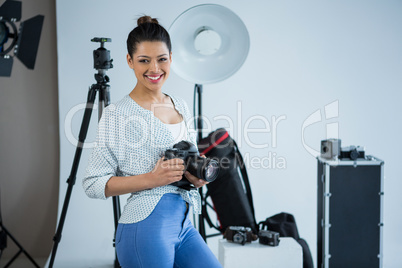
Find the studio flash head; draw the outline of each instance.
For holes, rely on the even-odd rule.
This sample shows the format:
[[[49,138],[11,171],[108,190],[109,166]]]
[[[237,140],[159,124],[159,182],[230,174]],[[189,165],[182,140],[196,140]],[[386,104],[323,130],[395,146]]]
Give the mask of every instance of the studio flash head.
[[[22,22],[17,27],[16,23],[21,21],[22,7],[22,2],[20,1],[7,0],[0,7],[0,76],[10,77],[13,64],[14,57],[18,58],[28,69],[34,69],[44,19],[44,15],[38,15]]]

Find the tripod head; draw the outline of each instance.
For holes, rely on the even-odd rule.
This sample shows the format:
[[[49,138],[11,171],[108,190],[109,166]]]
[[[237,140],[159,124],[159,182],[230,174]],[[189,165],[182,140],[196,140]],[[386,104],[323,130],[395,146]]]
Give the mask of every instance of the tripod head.
[[[90,40],[93,42],[100,42],[101,46],[97,49],[93,51],[94,66],[95,67],[93,68],[98,70],[98,72],[95,76],[95,80],[99,83],[106,83],[110,81],[108,76],[106,75],[106,71],[111,68],[113,68],[113,59],[110,58],[110,51],[105,48],[104,45],[105,42],[111,42],[111,38],[98,37],[94,37],[94,38]]]

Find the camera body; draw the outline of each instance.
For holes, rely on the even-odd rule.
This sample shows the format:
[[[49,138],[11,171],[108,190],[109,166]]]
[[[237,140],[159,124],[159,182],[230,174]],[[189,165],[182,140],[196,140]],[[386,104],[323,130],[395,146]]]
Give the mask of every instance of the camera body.
[[[263,230],[259,231],[259,243],[262,244],[272,246],[278,246],[279,244],[280,239],[279,238],[279,234],[280,233],[267,230]]]
[[[365,155],[364,148],[360,146],[349,146],[345,147],[342,147],[340,153],[339,157],[340,159],[344,159],[346,158],[351,160],[355,160],[359,158],[365,158]]]
[[[213,182],[217,177],[219,173],[219,165],[217,161],[213,159],[205,158],[200,156],[197,147],[193,144],[189,142],[183,140],[173,146],[173,148],[165,151],[164,156],[166,160],[177,158],[184,160],[186,170],[191,174],[202,180],[209,182]],[[184,175],[180,181],[170,184],[188,190],[194,188]]]
[[[329,159],[333,159],[339,156],[341,149],[341,140],[339,139],[329,139],[327,140],[322,140],[321,143],[321,157],[324,158]]]
[[[227,240],[236,243],[243,245],[245,245],[245,243],[251,243],[251,241],[256,240],[256,235],[252,234],[252,230],[250,227],[236,226],[229,226],[225,231],[224,236]]]

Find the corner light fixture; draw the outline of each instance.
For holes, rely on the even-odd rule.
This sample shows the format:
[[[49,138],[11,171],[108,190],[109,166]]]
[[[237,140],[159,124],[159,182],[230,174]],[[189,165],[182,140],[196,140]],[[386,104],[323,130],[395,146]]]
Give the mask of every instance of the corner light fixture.
[[[13,56],[15,56],[29,69],[34,69],[39,43],[44,17],[43,15],[38,15],[20,23],[18,32],[15,23],[21,21],[21,10],[22,6],[21,1],[6,0],[0,8],[0,76],[10,77],[13,64]],[[13,50],[13,55],[8,54]]]

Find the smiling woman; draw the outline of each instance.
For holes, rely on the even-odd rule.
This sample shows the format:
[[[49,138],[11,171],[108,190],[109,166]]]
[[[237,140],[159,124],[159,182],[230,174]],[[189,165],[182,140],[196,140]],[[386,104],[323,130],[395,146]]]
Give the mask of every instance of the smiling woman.
[[[128,52],[127,57],[128,66],[133,69],[138,82],[133,90],[119,102],[106,107],[99,123],[97,141],[92,153],[83,183],[84,189],[89,197],[104,199],[115,195],[130,194],[123,212],[116,233],[116,250],[121,267],[195,267],[222,267],[189,219],[189,208],[191,207],[194,213],[201,213],[200,197],[197,190],[188,191],[170,184],[180,180],[185,176],[196,188],[204,186],[206,182],[185,171],[184,161],[178,158],[166,159],[159,157],[179,140],[185,140],[196,145],[195,133],[189,132],[187,123],[191,117],[187,104],[182,100],[166,94],[162,92],[162,87],[169,76],[172,57],[170,38],[167,32],[155,19],[145,16],[138,19],[138,25],[129,35],[127,41]]]

